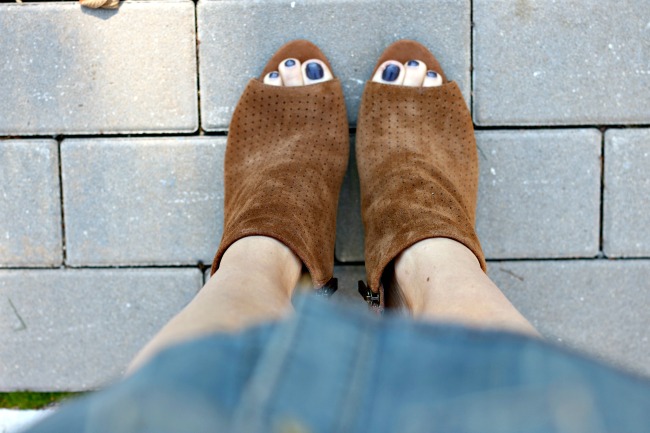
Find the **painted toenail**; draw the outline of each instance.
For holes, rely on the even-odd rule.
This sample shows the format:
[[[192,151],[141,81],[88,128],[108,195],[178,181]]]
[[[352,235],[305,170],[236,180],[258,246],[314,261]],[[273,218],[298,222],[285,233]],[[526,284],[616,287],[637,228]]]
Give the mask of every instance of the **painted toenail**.
[[[297,63],[294,60],[290,59],[285,62],[285,66],[290,67],[294,66]]]
[[[269,74],[269,78],[270,78],[274,79],[279,77],[279,73],[277,72],[272,72]]]
[[[395,81],[398,77],[400,73],[400,68],[393,64],[389,64],[385,69],[382,74],[382,78],[384,81],[388,81],[390,82]]]
[[[306,64],[306,74],[309,79],[313,80],[317,80],[323,78],[324,74],[324,71],[321,65],[317,63],[313,62]]]
[[[411,60],[409,61],[408,61],[407,65],[413,67],[419,66],[419,62],[415,60]]]
[[[431,71],[431,70],[427,72],[427,76],[431,78],[435,78],[439,75],[434,71]]]

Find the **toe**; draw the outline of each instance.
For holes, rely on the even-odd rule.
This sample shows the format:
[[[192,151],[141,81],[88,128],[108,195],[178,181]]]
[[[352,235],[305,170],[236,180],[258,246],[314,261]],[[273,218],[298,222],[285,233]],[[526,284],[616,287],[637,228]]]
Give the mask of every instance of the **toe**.
[[[442,77],[440,74],[432,70],[428,70],[424,79],[422,86],[423,84],[423,87],[434,87],[439,86],[443,83]]]
[[[264,84],[272,85],[277,86],[282,86],[282,80],[278,71],[273,71],[271,72],[270,72],[265,76],[263,80]]]
[[[283,84],[288,87],[295,86],[299,86],[303,85],[303,81],[302,74],[301,65],[300,61],[294,58],[290,58],[282,61],[279,66],[279,71]]]
[[[401,85],[403,82],[405,73],[403,65],[399,62],[392,60],[388,60],[380,65],[375,74],[372,81],[388,84]]]
[[[330,80],[334,77],[331,72],[327,66],[323,61],[316,59],[312,59],[305,61],[302,65],[302,78],[305,85],[317,83]]]
[[[422,61],[413,59],[408,61],[404,65],[405,72],[403,84],[405,86],[418,87],[422,86],[427,70],[426,64]]]

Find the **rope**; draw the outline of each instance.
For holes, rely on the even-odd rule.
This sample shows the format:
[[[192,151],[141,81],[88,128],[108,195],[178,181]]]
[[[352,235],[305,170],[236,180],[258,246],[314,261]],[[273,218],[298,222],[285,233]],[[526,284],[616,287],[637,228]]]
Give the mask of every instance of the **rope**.
[[[96,9],[97,8],[114,9],[118,8],[119,0],[79,0],[82,6]]]

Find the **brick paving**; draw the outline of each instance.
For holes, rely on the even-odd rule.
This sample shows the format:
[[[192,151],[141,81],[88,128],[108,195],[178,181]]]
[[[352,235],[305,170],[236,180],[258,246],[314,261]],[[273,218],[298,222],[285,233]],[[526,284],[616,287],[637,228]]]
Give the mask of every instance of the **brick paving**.
[[[451,78],[457,80],[473,112],[480,155],[481,172],[477,229],[489,260],[489,274],[512,301],[551,340],[650,376],[650,180],[650,69],[650,6],[645,0],[556,2],[491,0],[263,1],[246,0],[125,2],[117,11],[84,11],[74,2],[0,3],[0,209],[0,273],[0,390],[85,390],[118,376],[139,347],[198,291],[221,234],[225,135],[233,108],[249,76],[257,75],[270,55],[283,43],[297,37],[309,38],[322,47],[342,81],[348,105],[352,138],[361,91],[378,55],[387,44],[399,38],[419,39],[432,49]],[[354,287],[363,273],[363,236],[359,213],[358,179],[353,160],[341,194],[336,249],[336,272],[343,286],[333,299],[365,308]]]
[[[474,121],[481,125],[567,125],[648,124],[650,105],[644,101],[650,91],[650,66],[648,62],[650,10],[646,0],[600,1],[581,0],[568,2],[553,2],[538,0],[473,0],[474,34],[474,105]]]
[[[204,137],[116,138],[66,139],[61,142],[61,160],[66,230],[66,263],[71,266],[195,265],[199,262],[210,263],[215,252],[222,232],[223,184],[221,173],[224,162],[226,137]]]
[[[607,160],[605,167],[603,250],[608,257],[650,257],[650,230],[648,230],[650,200],[647,193],[650,189],[650,129],[609,129],[605,136],[605,152]]]
[[[2,34],[2,55],[0,89],[0,135],[85,134],[195,132],[198,126],[197,86],[194,9],[191,1],[164,1],[166,2],[124,3],[118,12],[109,10],[82,10],[75,2],[1,4],[0,27]]]
[[[132,357],[175,313],[179,308],[188,303],[203,284],[202,273],[197,268],[129,269],[30,269],[0,270],[0,292],[4,301],[0,304],[0,324],[2,331],[2,390],[70,391],[95,388],[108,379],[118,378]]]

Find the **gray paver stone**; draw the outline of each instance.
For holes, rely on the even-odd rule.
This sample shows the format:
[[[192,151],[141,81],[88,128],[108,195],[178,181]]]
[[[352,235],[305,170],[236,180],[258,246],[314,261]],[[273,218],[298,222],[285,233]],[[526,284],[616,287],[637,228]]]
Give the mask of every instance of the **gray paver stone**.
[[[304,38],[318,45],[331,62],[335,75],[339,77],[345,93],[350,121],[355,123],[362,90],[374,67],[374,63],[384,49],[395,40],[406,38],[418,40],[432,50],[451,79],[456,80],[469,102],[470,36],[470,2],[466,0],[403,0],[398,2],[386,0],[327,0],[307,1],[269,0],[262,2],[253,0],[202,1],[198,5],[198,27],[200,67],[202,128],[206,130],[222,130],[227,128],[236,104],[249,78],[259,76],[267,61],[280,46],[293,39]]]
[[[221,236],[223,221],[223,163],[226,137],[167,137],[153,138],[67,139],[61,144],[67,256],[67,263],[73,266],[104,265],[150,265],[211,263]]]
[[[202,278],[199,269],[86,269],[82,270],[0,270],[0,391],[31,390],[41,391],[94,389],[109,380],[119,378],[132,358],[155,333],[193,297],[200,287]]]
[[[598,255],[600,228],[601,137],[596,129],[582,130],[482,131],[476,134],[479,148],[480,178],[477,217],[477,231],[487,258],[527,258],[592,257]]]
[[[0,96],[0,135],[86,134],[165,132],[191,132],[198,128],[197,80],[194,5],[188,1],[143,2],[126,2],[117,10],[94,10],[80,7],[77,2],[49,3],[0,4]]]
[[[650,260],[561,260],[557,261],[505,262],[492,262],[488,264],[489,274],[523,315],[549,340],[587,352],[597,357],[629,370],[645,375],[650,377],[650,313],[650,285]]]
[[[647,0],[602,0],[549,1],[539,0],[474,0],[473,61],[474,119],[480,125],[648,124],[650,117],[650,66],[650,39],[648,35],[650,16]]]
[[[360,198],[359,177],[356,163],[355,152],[355,139],[352,135],[351,140],[350,158],[347,171],[342,184],[339,202],[337,218],[336,249],[336,258],[342,262],[360,261],[364,261],[364,238],[363,225],[360,214],[361,210]]]
[[[62,238],[58,146],[54,140],[1,140],[0,145],[0,267],[13,266],[56,266],[62,264]]]
[[[604,220],[603,243],[604,254],[611,257],[629,257],[650,256],[650,190],[650,129],[637,129],[621,130],[614,129],[606,131],[605,158]]]

